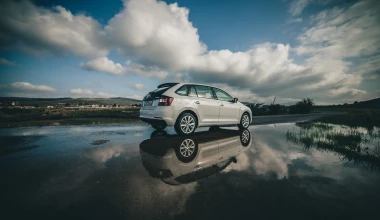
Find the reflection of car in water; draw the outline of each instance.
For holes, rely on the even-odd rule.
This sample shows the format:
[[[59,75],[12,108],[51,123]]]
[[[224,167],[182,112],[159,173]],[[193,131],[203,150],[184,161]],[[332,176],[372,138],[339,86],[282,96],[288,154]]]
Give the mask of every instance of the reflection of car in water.
[[[237,163],[236,156],[245,151],[252,143],[250,132],[246,129],[242,130],[234,130],[218,129],[215,131],[209,131],[196,133],[190,136],[168,135],[164,134],[152,135],[151,139],[143,141],[140,145],[140,152],[142,159],[142,163],[151,176],[155,178],[159,178],[166,183],[174,185],[188,183],[214,174],[224,169],[232,162]]]

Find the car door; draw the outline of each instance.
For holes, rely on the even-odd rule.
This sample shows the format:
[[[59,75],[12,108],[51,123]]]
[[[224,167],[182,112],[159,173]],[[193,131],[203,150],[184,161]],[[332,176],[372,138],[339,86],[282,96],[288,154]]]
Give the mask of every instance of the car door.
[[[199,117],[199,125],[217,125],[219,122],[219,109],[221,104],[220,101],[215,99],[212,91],[210,87],[206,86],[196,85],[192,85],[190,88],[188,97],[189,96],[191,98],[194,103],[194,105],[197,110]]]
[[[218,148],[219,142],[217,141],[205,141],[207,142],[202,142],[198,144],[199,154],[198,154],[195,166],[196,169],[199,169],[207,167],[217,163],[218,161]]]
[[[239,123],[240,119],[240,106],[236,103],[233,101],[233,97],[229,95],[229,94],[222,90],[217,88],[213,88],[214,91],[217,98],[220,102],[221,104],[219,112],[219,124],[235,124]]]
[[[234,136],[223,139],[219,142],[219,154],[218,152],[219,161],[223,161],[231,158],[237,156],[242,148],[243,148],[241,144],[240,137],[239,135],[235,136]]]

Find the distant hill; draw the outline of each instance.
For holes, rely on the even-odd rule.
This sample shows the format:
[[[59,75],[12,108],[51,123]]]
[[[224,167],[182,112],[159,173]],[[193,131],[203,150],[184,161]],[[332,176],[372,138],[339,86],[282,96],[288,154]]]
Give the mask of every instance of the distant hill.
[[[26,106],[33,105],[45,106],[52,105],[60,105],[68,103],[71,105],[88,105],[92,104],[105,105],[111,105],[115,104],[120,105],[124,105],[141,104],[141,100],[120,97],[110,98],[72,98],[68,97],[60,98],[36,98],[14,97],[0,97],[0,101],[1,105],[7,104],[8,105],[13,102],[17,102],[18,105],[22,105]]]
[[[380,108],[380,98],[378,98],[374,99],[365,101],[361,101],[361,102],[354,103],[354,105],[358,105],[373,106],[379,106]]]
[[[380,98],[375,98],[375,99],[364,101],[357,101],[351,104],[346,103],[342,104],[323,105],[318,105],[314,107],[326,107],[341,108],[341,107],[345,108],[349,107],[350,108],[380,108]]]

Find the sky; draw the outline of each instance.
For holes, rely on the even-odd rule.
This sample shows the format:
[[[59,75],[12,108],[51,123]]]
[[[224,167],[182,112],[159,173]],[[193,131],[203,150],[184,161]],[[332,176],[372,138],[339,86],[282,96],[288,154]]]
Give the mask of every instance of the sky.
[[[212,0],[169,0],[165,1],[149,0],[77,0],[36,1],[24,0],[18,1],[4,0],[0,4],[0,96],[27,97],[124,97],[140,99],[163,82],[187,82],[208,84],[222,88],[241,101],[271,103],[275,96],[278,103],[292,103],[306,97],[313,98],[316,104],[350,103],[380,97],[380,2],[373,0],[352,1],[348,0],[238,0],[234,1]]]

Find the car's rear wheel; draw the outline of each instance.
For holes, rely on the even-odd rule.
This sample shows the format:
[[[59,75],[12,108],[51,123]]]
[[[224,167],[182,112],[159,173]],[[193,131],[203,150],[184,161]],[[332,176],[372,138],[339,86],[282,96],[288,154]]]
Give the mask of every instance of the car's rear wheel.
[[[152,125],[154,124],[150,125],[155,129],[158,130],[162,130],[166,128],[168,126],[166,125]]]
[[[175,150],[177,157],[180,161],[184,163],[188,163],[192,161],[196,156],[198,151],[198,145],[195,140],[189,139],[184,139],[180,144]]]
[[[245,112],[242,116],[241,119],[240,124],[238,124],[238,127],[241,129],[247,129],[249,127],[250,123],[250,118],[249,114]]]
[[[183,135],[188,135],[194,133],[195,130],[197,125],[197,120],[195,116],[192,114],[187,112],[185,113],[180,115],[175,125],[175,129],[178,134]]]
[[[163,137],[168,135],[166,131],[161,129],[156,129],[158,130],[153,131],[151,135],[151,139],[159,137]]]

